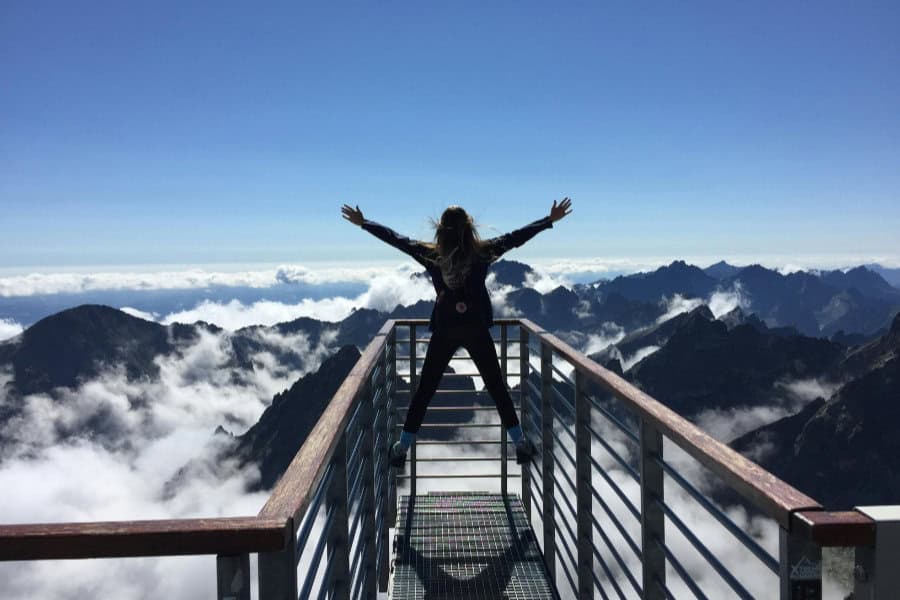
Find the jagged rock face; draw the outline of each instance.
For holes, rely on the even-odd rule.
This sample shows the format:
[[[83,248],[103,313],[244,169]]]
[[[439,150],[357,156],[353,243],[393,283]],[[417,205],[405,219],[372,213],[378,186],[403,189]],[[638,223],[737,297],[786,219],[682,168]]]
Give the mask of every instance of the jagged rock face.
[[[725,261],[720,261],[707,267],[703,270],[707,275],[720,280],[735,276],[742,270],[742,267],[738,267],[730,264]]]
[[[602,301],[592,304],[591,311],[598,322],[614,322],[628,330],[654,323],[665,311],[658,301],[647,303],[629,299],[618,293],[603,293]]]
[[[15,342],[0,345],[0,364],[12,363],[15,391],[20,395],[43,392],[59,386],[75,387],[80,380],[94,377],[106,367],[122,366],[129,378],[154,377],[159,370],[153,360],[156,355],[171,353],[173,346],[167,327],[134,317],[113,308],[99,305],[85,305],[55,314],[30,326]],[[180,327],[176,332],[178,336],[187,337],[189,333]]]
[[[823,503],[828,509],[848,509],[858,505],[895,504],[900,496],[900,438],[896,429],[900,420],[900,358],[896,357],[858,378],[849,382],[830,400],[795,415],[751,432],[734,441],[734,447],[779,477]]]
[[[690,311],[680,314],[661,323],[642,329],[630,334],[614,345],[614,349],[622,356],[632,355],[641,349],[650,346],[663,346],[674,333],[686,325],[694,318],[701,318],[711,322],[715,319],[709,307],[702,305]],[[613,347],[607,350],[590,356],[595,360],[602,363],[614,356]]]
[[[877,274],[867,270],[838,275],[833,272],[820,276],[811,273],[799,272],[784,275],[758,265],[752,265],[742,269],[734,276],[723,280],[722,287],[727,288],[739,285],[750,299],[753,312],[760,316],[768,325],[793,326],[806,335],[830,335],[840,330],[848,332],[871,333],[884,326],[900,306],[899,291],[894,289]]]
[[[514,287],[520,287],[524,285],[527,275],[533,272],[533,269],[528,265],[520,262],[501,259],[490,266],[489,272],[494,274],[497,283],[501,285],[510,285]]]
[[[880,298],[878,297],[897,299],[900,294],[900,290],[894,287],[879,274],[863,266],[859,266],[846,272],[838,270],[825,272],[820,275],[823,282],[835,288],[845,290],[854,289],[866,296]]]
[[[697,267],[689,265],[682,261],[675,261],[669,265],[652,272],[619,277],[609,282],[602,283],[598,288],[605,293],[617,293],[629,299],[645,302],[656,303],[663,297],[672,295],[677,293],[687,297],[707,297],[720,282]]]
[[[733,447],[832,509],[850,508],[855,505],[896,503],[900,497],[900,438],[896,429],[900,420],[900,314],[884,335],[850,351],[835,369],[846,383],[832,398],[809,407],[797,414],[757,429],[734,441]]]
[[[661,349],[642,360],[628,372],[629,377],[645,391],[677,412],[689,418],[706,409],[736,407],[770,402],[774,383],[779,380],[814,377],[833,372],[842,356],[843,347],[830,341],[800,336],[780,336],[760,331],[749,325],[742,325],[729,330],[724,323],[706,318],[701,314],[692,314]]]
[[[257,423],[237,439],[236,454],[245,463],[252,462],[258,464],[261,474],[260,487],[264,489],[271,488],[285,470],[340,386],[360,357],[360,352],[354,345],[342,346],[334,355],[324,361],[318,370],[301,378],[288,389],[276,395]]]

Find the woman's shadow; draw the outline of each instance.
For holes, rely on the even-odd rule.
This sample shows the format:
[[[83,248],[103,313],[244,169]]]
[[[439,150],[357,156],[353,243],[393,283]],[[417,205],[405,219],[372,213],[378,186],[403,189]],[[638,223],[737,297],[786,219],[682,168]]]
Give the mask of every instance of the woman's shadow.
[[[395,578],[400,570],[411,569],[415,571],[417,582],[409,583],[421,585],[424,590],[424,596],[409,588],[410,597],[438,600],[529,598],[557,598],[549,584],[541,552],[533,532],[520,508],[515,515],[508,498],[502,498],[506,518],[498,518],[495,524],[480,527],[450,522],[441,522],[439,531],[431,540],[424,540],[422,534],[414,528],[415,496],[409,498],[403,531],[397,538]],[[450,543],[441,538],[450,534],[454,540]],[[499,531],[498,524],[506,531]]]

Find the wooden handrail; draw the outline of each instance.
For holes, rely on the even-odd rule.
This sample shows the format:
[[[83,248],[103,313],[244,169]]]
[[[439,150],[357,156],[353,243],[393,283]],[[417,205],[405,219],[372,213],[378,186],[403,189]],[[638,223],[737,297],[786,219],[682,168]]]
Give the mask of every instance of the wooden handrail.
[[[258,514],[263,518],[300,518],[312,500],[313,494],[325,472],[339,439],[339,433],[343,431],[349,419],[353,402],[365,384],[385,346],[388,335],[394,326],[394,320],[388,320],[370,342],[353,368],[341,385],[300,449],[276,485],[269,499]]]
[[[789,485],[721,442],[713,438],[686,419],[611,371],[601,366],[557,337],[527,319],[518,319],[522,326],[548,344],[591,380],[605,388],[645,421],[657,429],[690,455],[723,479],[726,483],[786,529],[790,527],[792,513],[799,511],[822,510],[821,504]]]
[[[108,558],[202,554],[232,554],[279,551],[292,542],[293,521],[305,511],[330,459],[339,436],[335,435],[346,425],[353,401],[369,376],[393,326],[393,321],[388,320],[370,343],[336,393],[311,433],[275,487],[269,499],[257,516],[163,520],[25,524],[0,525],[0,561],[51,559]]]
[[[287,544],[290,531],[287,520],[283,518],[265,519],[254,517],[230,517],[224,518],[31,524],[0,525],[0,560],[74,559],[83,558],[107,558],[149,556],[167,556],[201,554],[234,554],[280,550]]]
[[[792,519],[793,523],[792,529],[822,547],[875,546],[876,524],[871,518],[857,511],[841,511],[837,512],[823,511],[802,511],[794,514]]]

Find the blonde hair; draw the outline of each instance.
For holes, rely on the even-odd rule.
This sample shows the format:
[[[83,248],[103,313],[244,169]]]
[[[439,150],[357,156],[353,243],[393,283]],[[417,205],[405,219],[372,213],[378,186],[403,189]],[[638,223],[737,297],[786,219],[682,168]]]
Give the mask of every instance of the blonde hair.
[[[439,221],[432,220],[432,224],[435,229],[434,241],[425,245],[434,252],[436,262],[440,267],[448,284],[458,282],[464,279],[474,259],[492,260],[492,253],[488,244],[481,239],[476,229],[474,219],[461,206],[453,205],[444,210]]]

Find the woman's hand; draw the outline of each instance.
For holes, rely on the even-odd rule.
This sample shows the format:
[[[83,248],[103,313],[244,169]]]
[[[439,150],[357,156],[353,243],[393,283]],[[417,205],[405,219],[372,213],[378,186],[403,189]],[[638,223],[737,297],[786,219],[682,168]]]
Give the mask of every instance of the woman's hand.
[[[558,204],[555,199],[549,215],[552,222],[556,222],[572,212],[571,209],[571,201],[567,196]]]
[[[362,212],[357,205],[354,210],[354,208],[346,204],[342,208],[343,217],[347,220],[356,225],[359,226],[363,225],[364,217]]]

